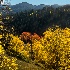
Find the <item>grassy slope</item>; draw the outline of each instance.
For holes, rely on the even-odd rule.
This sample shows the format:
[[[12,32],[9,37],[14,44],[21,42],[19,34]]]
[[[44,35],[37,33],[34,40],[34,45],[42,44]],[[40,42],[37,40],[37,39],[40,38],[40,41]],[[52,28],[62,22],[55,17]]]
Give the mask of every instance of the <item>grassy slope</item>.
[[[16,63],[18,64],[18,70],[45,70],[41,67],[36,65],[32,62],[28,63],[24,61],[17,59]],[[7,56],[11,59],[12,56],[8,56],[5,52],[6,57]]]
[[[19,66],[18,65],[19,69],[20,70],[45,70],[43,69],[42,68],[35,65],[31,63],[29,63],[19,60],[17,60],[17,62]]]

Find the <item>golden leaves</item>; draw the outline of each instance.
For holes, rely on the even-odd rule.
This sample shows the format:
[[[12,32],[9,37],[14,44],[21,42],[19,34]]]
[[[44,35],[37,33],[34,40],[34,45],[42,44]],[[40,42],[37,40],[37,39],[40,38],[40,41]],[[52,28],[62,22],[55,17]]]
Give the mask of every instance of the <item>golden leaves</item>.
[[[57,27],[57,29],[53,31],[52,30],[50,27],[47,31],[46,30],[43,34],[45,35],[38,41],[33,40],[35,41],[34,42],[32,46],[33,47],[33,51],[35,54],[34,55],[36,60],[41,61],[39,62],[44,61],[46,62],[44,63],[47,63],[51,65],[50,63],[54,63],[58,61],[56,59],[57,56],[58,58],[57,59],[61,59],[59,61],[59,63],[62,63],[58,65],[60,66],[61,65],[66,67],[66,65],[70,66],[68,65],[70,64],[64,62],[66,61],[66,62],[68,61],[67,54],[68,56],[68,52],[70,48],[70,29],[69,28],[61,29]],[[54,53],[54,57],[53,55]]]

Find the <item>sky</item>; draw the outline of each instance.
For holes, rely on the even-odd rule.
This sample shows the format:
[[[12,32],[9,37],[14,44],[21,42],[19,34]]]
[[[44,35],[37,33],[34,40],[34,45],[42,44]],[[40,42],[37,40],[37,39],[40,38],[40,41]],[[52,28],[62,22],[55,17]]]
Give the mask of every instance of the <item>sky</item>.
[[[51,5],[55,4],[62,5],[70,4],[70,0],[7,0],[11,2],[11,5],[15,5],[23,2],[26,2],[33,5],[41,5],[39,4]]]

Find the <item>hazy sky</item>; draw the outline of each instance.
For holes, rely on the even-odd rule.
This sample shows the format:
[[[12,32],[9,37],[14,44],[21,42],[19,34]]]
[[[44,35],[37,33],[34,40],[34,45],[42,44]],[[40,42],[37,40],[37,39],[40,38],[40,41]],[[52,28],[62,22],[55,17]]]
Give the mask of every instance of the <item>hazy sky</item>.
[[[48,5],[57,4],[61,5],[70,4],[70,0],[10,0],[12,1],[8,0],[9,1],[10,1],[12,5],[18,4],[19,3],[26,2],[30,4],[37,5],[44,4]]]

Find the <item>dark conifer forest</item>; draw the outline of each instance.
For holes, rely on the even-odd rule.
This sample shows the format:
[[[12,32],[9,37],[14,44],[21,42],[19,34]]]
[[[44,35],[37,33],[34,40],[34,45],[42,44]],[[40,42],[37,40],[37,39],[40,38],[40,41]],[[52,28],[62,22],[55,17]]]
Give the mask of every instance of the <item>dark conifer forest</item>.
[[[51,6],[47,8],[45,7],[41,10],[33,10],[33,9],[29,11],[23,11],[25,12],[20,11],[22,12],[18,12],[15,14],[13,14],[13,16],[12,20],[6,21],[9,22],[9,26],[12,27],[10,26],[14,26],[15,30],[16,33],[20,35],[23,31],[27,31],[32,33],[35,32],[40,35],[42,35],[43,32],[49,27],[56,26],[54,25],[59,25],[61,28],[70,27],[70,6],[69,5],[65,5],[57,8],[52,8]],[[3,21],[5,21],[4,19]]]

